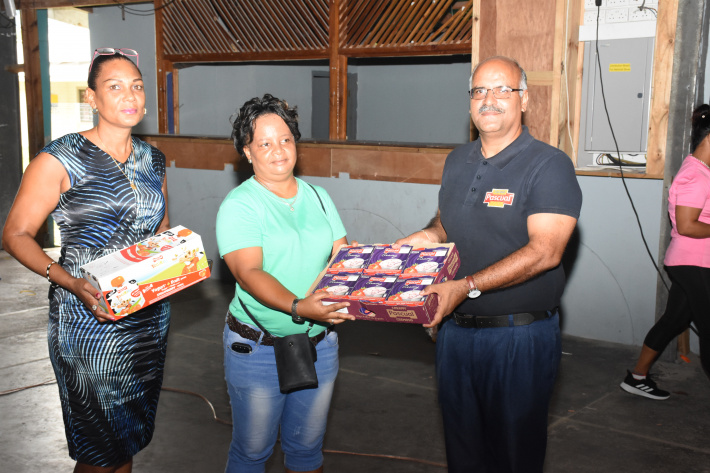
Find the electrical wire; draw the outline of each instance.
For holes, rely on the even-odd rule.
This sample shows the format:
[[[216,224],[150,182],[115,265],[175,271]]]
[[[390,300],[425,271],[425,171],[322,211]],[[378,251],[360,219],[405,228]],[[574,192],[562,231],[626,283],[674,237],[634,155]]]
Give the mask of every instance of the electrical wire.
[[[170,0],[160,6],[144,10],[131,7],[127,6],[125,3],[118,0],[113,0],[115,5],[120,7],[123,12],[136,16],[143,16],[145,17],[154,15],[156,11],[160,10],[169,6],[179,0]]]
[[[618,159],[618,167],[621,175],[621,179],[637,222],[641,237],[648,255],[662,282],[668,291],[670,290],[650,250],[643,231],[639,216],[625,180],[624,171],[621,162],[621,155],[610,118],[605,95],[602,74],[602,68],[599,51],[599,34],[600,6],[597,6],[597,13],[596,36],[595,40],[596,56],[599,72],[600,90],[609,127],[615,146]]]
[[[371,453],[363,453],[329,449],[323,449],[323,453],[366,457],[373,458],[377,458],[409,462],[444,468],[448,468],[446,464],[436,462],[428,460],[410,457]],[[213,404],[204,396],[198,393],[191,391],[163,386],[161,389],[163,391],[172,392],[194,396],[204,401],[210,409],[214,420],[218,423],[225,425],[231,426],[232,422],[217,417]],[[41,383],[0,392],[0,396],[2,396],[45,385],[56,384],[56,380],[51,379]]]
[[[597,17],[596,36],[595,42],[597,62],[599,70],[599,75],[601,94],[608,123],[615,146],[618,158],[618,167],[621,174],[622,182],[636,219],[645,248],[655,269],[667,291],[670,292],[670,289],[652,255],[644,235],[639,216],[626,183],[623,169],[621,156],[618,145],[611,122],[604,91],[602,76],[602,69],[598,46],[599,34],[599,25],[600,7],[597,6],[598,13]],[[696,335],[700,336],[696,328],[692,324],[688,326]],[[611,155],[606,155],[610,157]]]
[[[15,27],[16,25],[14,18],[10,18],[6,13],[2,12],[0,12],[0,18],[1,18],[8,23],[0,24],[0,29],[11,29]]]
[[[54,384],[57,382],[53,379],[49,379],[41,383],[12,389],[0,392],[0,396],[8,395],[11,394],[29,389],[46,385]]]
[[[617,166],[622,165],[629,167],[644,167],[647,165],[644,163],[630,161],[622,159],[617,159],[612,155],[608,153],[602,153],[597,156],[595,161],[597,165],[612,164]],[[602,158],[606,158],[609,162],[607,163],[603,162]]]
[[[657,19],[657,10],[653,8],[645,6],[645,1],[647,0],[643,0],[642,4],[638,7],[638,10],[641,11],[648,10],[652,12]]]

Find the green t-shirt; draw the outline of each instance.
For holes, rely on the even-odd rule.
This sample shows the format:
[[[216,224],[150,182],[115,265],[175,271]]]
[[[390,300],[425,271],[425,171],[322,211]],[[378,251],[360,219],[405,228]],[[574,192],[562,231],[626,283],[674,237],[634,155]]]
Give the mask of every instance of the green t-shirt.
[[[231,191],[221,204],[216,221],[216,236],[221,257],[236,250],[252,247],[261,247],[263,254],[262,268],[300,298],[304,297],[307,291],[325,266],[330,255],[334,242],[345,236],[346,232],[334,204],[324,189],[314,186],[318,193],[308,184],[297,178],[298,192],[291,211],[285,199],[281,199],[261,185],[252,177]],[[229,307],[231,313],[243,323],[254,324],[238,302],[240,298],[252,315],[273,335],[283,336],[306,331],[309,324],[294,324],[289,314],[266,307],[236,284],[235,296]],[[308,335],[315,336],[326,328],[315,324]],[[326,212],[318,200],[319,195]]]

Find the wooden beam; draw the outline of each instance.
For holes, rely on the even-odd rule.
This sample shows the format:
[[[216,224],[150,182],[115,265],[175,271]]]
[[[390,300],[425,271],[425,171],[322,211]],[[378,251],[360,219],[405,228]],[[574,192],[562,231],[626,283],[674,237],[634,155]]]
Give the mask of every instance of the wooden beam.
[[[163,30],[164,13],[163,9],[156,11],[155,20],[156,50],[156,64],[157,98],[158,108],[157,112],[158,122],[158,132],[166,134],[169,132],[168,127],[168,105],[167,88],[168,72],[172,72],[173,68],[173,63],[165,58],[164,38]],[[161,0],[154,0],[154,9],[162,5]]]
[[[115,0],[15,0],[16,8],[21,10],[45,9],[67,7],[80,7],[103,6],[113,5],[118,7],[119,3]],[[130,4],[145,3],[145,0],[121,0],[119,4]]]
[[[577,160],[577,151],[579,131],[579,121],[580,111],[577,96],[581,100],[582,60],[584,56],[580,56],[579,51],[582,46],[579,42],[579,26],[583,16],[582,2],[575,0],[564,0],[565,12],[563,18],[566,22],[566,26],[563,30],[562,37],[558,40],[562,41],[562,61],[559,80],[560,84],[558,108],[559,118],[557,122],[558,138],[556,146],[570,156],[576,166]]]
[[[550,99],[550,134],[548,143],[553,146],[559,147],[560,143],[560,130],[559,125],[561,113],[560,104],[565,100],[561,97],[562,83],[562,65],[566,39],[566,8],[567,0],[556,0],[555,7],[555,25],[553,41],[553,52],[552,69],[550,73],[553,79],[552,84],[552,90]]]
[[[340,5],[340,0],[330,0],[329,7],[329,39],[330,55],[329,53],[330,78],[329,83],[330,87],[329,100],[329,138],[332,140],[345,139],[346,128],[345,124],[347,113],[347,58],[340,55],[339,51],[340,45],[340,23],[339,19]]]
[[[24,61],[25,83],[27,107],[28,133],[28,151],[31,159],[44,147],[44,128],[40,52],[37,18],[37,13],[33,10],[22,11],[21,21]]]
[[[554,71],[525,71],[527,78],[527,84],[532,85],[553,86],[553,90],[555,81],[559,79],[559,74]]]
[[[173,101],[172,105],[173,109],[173,118],[174,134],[180,134],[180,126],[179,85],[179,69],[173,67],[172,72],[172,78],[173,94],[172,99]]]
[[[649,124],[646,173],[653,176],[663,176],[665,163],[665,154],[667,137],[671,87],[672,83],[673,59],[678,7],[678,0],[659,0],[653,68],[653,73],[651,105]]]

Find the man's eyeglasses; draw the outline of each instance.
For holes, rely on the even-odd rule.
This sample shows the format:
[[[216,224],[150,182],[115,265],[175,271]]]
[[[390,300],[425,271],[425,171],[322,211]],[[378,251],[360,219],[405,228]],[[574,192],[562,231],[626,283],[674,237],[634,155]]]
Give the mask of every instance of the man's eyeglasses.
[[[493,91],[493,96],[497,99],[507,99],[511,97],[512,92],[519,92],[525,89],[517,89],[511,88],[507,86],[499,86],[492,88],[477,87],[469,90],[469,95],[472,100],[482,100],[486,98],[489,91]]]
[[[136,65],[138,68],[139,64],[139,56],[138,52],[132,49],[124,48],[96,48],[90,64],[89,72],[91,71],[94,61],[97,56],[108,55],[113,55],[120,54],[127,57],[135,57]]]

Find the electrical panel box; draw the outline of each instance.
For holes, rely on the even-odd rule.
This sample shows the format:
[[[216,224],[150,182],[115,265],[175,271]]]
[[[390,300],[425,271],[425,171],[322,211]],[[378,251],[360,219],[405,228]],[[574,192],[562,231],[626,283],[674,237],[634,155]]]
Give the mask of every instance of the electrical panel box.
[[[582,97],[582,110],[580,128],[580,159],[586,153],[616,152],[616,148],[609,125],[602,95],[602,87],[615,139],[620,153],[645,153],[647,149],[649,110],[651,90],[654,38],[636,38],[630,39],[602,40],[598,41],[599,57],[598,63],[596,45],[594,41],[585,42],[585,52]],[[601,65],[601,80],[600,75],[599,61]],[[581,166],[587,163],[578,162]]]

